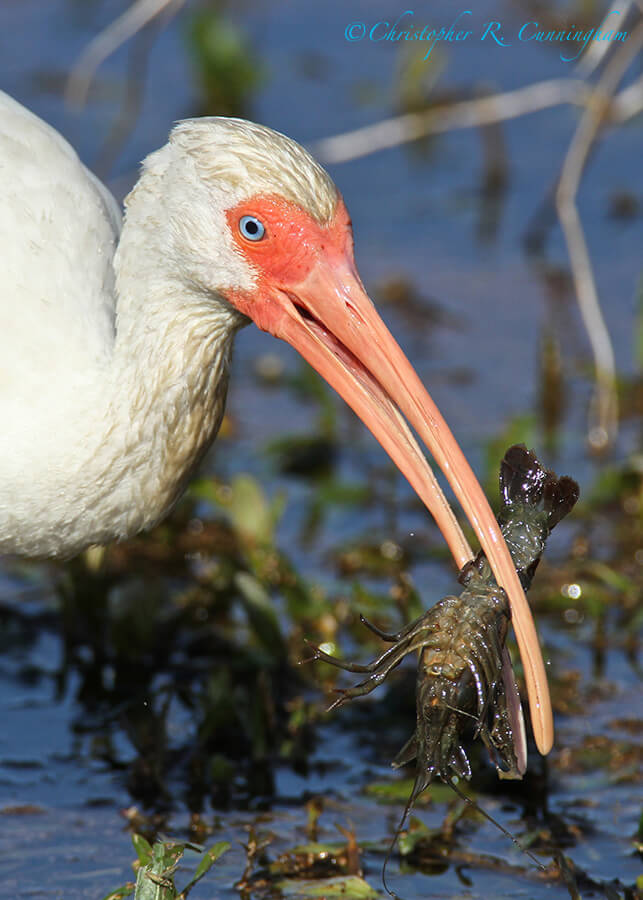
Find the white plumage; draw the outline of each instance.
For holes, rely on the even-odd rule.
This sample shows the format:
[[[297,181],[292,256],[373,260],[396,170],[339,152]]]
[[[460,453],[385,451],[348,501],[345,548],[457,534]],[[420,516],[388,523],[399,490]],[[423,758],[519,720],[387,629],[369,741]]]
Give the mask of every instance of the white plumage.
[[[257,191],[299,193],[321,217],[328,216],[336,201],[335,187],[320,167],[296,143],[263,127],[239,121],[204,119],[178,124],[169,144],[146,159],[141,179],[127,200],[127,218],[119,244],[120,212],[112,195],[81,163],[73,150],[54,130],[8,96],[0,93],[0,245],[3,261],[0,288],[0,553],[70,556],[92,543],[103,543],[135,533],[160,519],[180,494],[189,475],[218,430],[224,407],[232,336],[247,320],[220,296],[221,288],[252,287],[254,272],[231,242],[223,210]]]

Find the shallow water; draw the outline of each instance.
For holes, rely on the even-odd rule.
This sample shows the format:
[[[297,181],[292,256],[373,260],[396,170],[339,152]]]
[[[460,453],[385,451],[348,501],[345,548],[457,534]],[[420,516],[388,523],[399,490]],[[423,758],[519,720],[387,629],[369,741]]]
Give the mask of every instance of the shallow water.
[[[522,235],[558,171],[577,120],[577,113],[562,107],[504,125],[509,183],[492,239],[479,240],[481,145],[478,133],[466,130],[442,137],[424,154],[405,146],[330,168],[352,213],[361,276],[377,300],[385,300],[385,282],[402,277],[417,296],[416,302],[380,302],[385,317],[442,410],[478,473],[483,473],[486,443],[518,416],[535,416],[536,449],[542,450],[543,432],[538,420],[539,348],[546,329],[558,333],[564,371],[565,411],[558,429],[557,455],[546,457],[558,471],[572,474],[587,494],[602,466],[589,458],[585,448],[587,407],[591,389],[587,343],[571,294],[553,297],[522,251]],[[128,771],[139,755],[117,709],[107,730],[105,705],[94,709],[81,659],[68,663],[59,627],[59,568],[8,565],[0,571],[0,707],[5,725],[0,740],[0,897],[100,897],[129,878],[133,853],[120,811],[133,803]],[[606,646],[597,651],[594,620],[582,614],[566,625],[564,611],[550,609],[538,621],[557,676],[577,672],[576,704],[557,714],[557,741],[544,794],[542,767],[532,754],[534,777],[527,794],[489,789],[488,774],[472,784],[483,807],[520,835],[547,822],[564,853],[596,883],[616,879],[630,886],[642,872],[632,841],[640,815],[640,755],[621,760],[574,766],[568,757],[596,736],[641,747],[640,677],[616,610],[604,619]],[[257,379],[255,359],[274,353],[289,374],[301,371],[291,350],[249,327],[238,339],[229,399],[233,435],[219,443],[204,468],[226,480],[241,472],[253,472],[270,495],[285,489],[288,498],[275,540],[304,578],[350,597],[352,579],[386,593],[390,577],[340,575],[328,556],[344,544],[389,538],[412,549],[408,571],[427,606],[455,587],[452,569],[422,549],[436,546],[436,532],[412,504],[410,490],[385,471],[382,452],[338,406],[339,457],[334,471],[342,481],[374,482],[388,503],[342,505],[329,512],[311,544],[302,540],[302,524],[320,485],[276,472],[265,446],[285,433],[315,431],[318,411],[314,401]],[[247,36],[264,77],[247,114],[308,144],[392,114],[400,56],[399,47],[345,41],[344,28],[351,21],[377,21],[395,13],[389,2],[302,4],[263,0],[229,12]],[[339,712],[319,724],[304,768],[276,764],[272,792],[247,793],[221,813],[207,803],[202,815],[217,824],[211,840],[231,839],[234,847],[191,896],[234,896],[245,858],[239,844],[261,810],[261,828],[274,834],[271,857],[305,840],[305,798],[322,794],[321,839],[338,840],[335,822],[353,827],[359,842],[379,845],[364,852],[365,878],[378,889],[383,855],[402,806],[381,806],[361,792],[366,784],[393,778],[387,764],[413,726],[412,701],[405,726],[396,719],[392,734],[369,735],[369,710],[375,715],[378,693],[354,716]],[[81,114],[65,109],[58,88],[90,38],[122,9],[123,3],[81,4],[59,0],[25,0],[0,6],[0,86],[56,125],[91,166],[108,131],[127,60],[122,50],[101,68],[92,101]],[[630,377],[636,369],[633,346],[637,283],[641,273],[641,217],[626,223],[607,218],[612,193],[629,187],[641,201],[641,125],[637,123],[608,136],[591,162],[579,202],[620,372]],[[391,863],[391,884],[405,897],[569,897],[564,883],[542,881],[526,859],[490,824],[475,822],[458,833],[456,851],[490,855],[522,869],[519,874],[451,859],[437,875]],[[139,159],[162,143],[172,122],[199,110],[200,98],[186,50],[184,13],[162,31],[151,54],[147,87],[138,122],[107,180],[120,198],[133,182]],[[443,87],[466,90],[481,80],[503,90],[572,73],[551,48],[531,44],[511,49],[473,43],[457,48],[444,57]],[[163,831],[184,836],[188,820],[180,776],[169,778],[170,809]],[[562,567],[579,526],[569,522],[552,538],[549,558]],[[640,417],[625,423],[613,460],[621,460],[640,445]],[[475,9],[479,23],[494,17],[513,24],[524,15],[508,5],[485,3]],[[185,736],[195,725],[177,702],[168,711],[169,732]],[[548,260],[565,265],[565,250],[555,228],[548,244]],[[433,828],[443,820],[445,808],[438,804],[417,814]],[[430,8],[435,23],[449,20],[453,6],[441,1]],[[185,589],[185,581],[161,570],[166,592]],[[346,639],[364,660],[369,653],[354,628]],[[582,888],[582,896],[609,896],[591,883]],[[618,511],[603,526],[610,537],[617,526]],[[159,588],[148,571],[139,590]],[[307,686],[308,698],[320,704],[320,689]],[[429,304],[437,304],[441,317],[433,324]]]

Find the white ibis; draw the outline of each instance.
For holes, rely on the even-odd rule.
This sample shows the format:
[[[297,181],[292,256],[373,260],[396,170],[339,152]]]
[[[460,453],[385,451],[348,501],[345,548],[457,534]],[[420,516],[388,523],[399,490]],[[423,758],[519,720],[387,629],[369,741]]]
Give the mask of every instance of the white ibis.
[[[0,553],[68,557],[91,545],[125,538],[157,523],[178,499],[194,469],[216,435],[223,415],[233,337],[248,321],[293,345],[354,409],[401,470],[435,518],[460,568],[472,557],[470,549],[409,427],[415,430],[447,477],[508,597],[525,670],[536,743],[547,754],[553,742],[553,723],[544,666],[531,614],[500,531],[480,487],[440,413],[369,300],[355,268],[350,220],[339,192],[326,172],[297,143],[263,126],[236,119],[204,118],[176,124],[166,145],[146,158],[139,180],[127,199],[124,223],[111,193],[87,170],[61,135],[9,97],[0,93],[0,246],[3,258],[0,301]]]

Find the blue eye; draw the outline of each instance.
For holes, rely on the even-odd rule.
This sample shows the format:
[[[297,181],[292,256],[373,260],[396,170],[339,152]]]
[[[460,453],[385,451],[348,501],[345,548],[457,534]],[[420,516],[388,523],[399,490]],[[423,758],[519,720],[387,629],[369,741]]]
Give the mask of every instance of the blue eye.
[[[249,215],[244,215],[239,222],[239,228],[242,235],[249,240],[254,241],[259,241],[265,236],[265,227],[259,219]]]

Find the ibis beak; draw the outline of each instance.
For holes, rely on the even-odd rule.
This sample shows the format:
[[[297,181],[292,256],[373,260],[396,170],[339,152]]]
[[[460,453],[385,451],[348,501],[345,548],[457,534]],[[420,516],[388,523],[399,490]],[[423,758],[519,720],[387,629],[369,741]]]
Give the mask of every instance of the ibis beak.
[[[479,484],[444,419],[365,292],[350,253],[339,251],[320,253],[314,265],[301,282],[272,292],[272,301],[279,307],[278,314],[271,317],[271,332],[291,344],[348,403],[381,444],[431,512],[445,538],[459,569],[474,556],[410,428],[414,429],[443,472],[476,533],[499,584],[505,589],[511,606],[513,623],[524,667],[533,731],[539,752],[547,754],[553,743],[553,717],[544,665],[531,612],[498,525]]]

